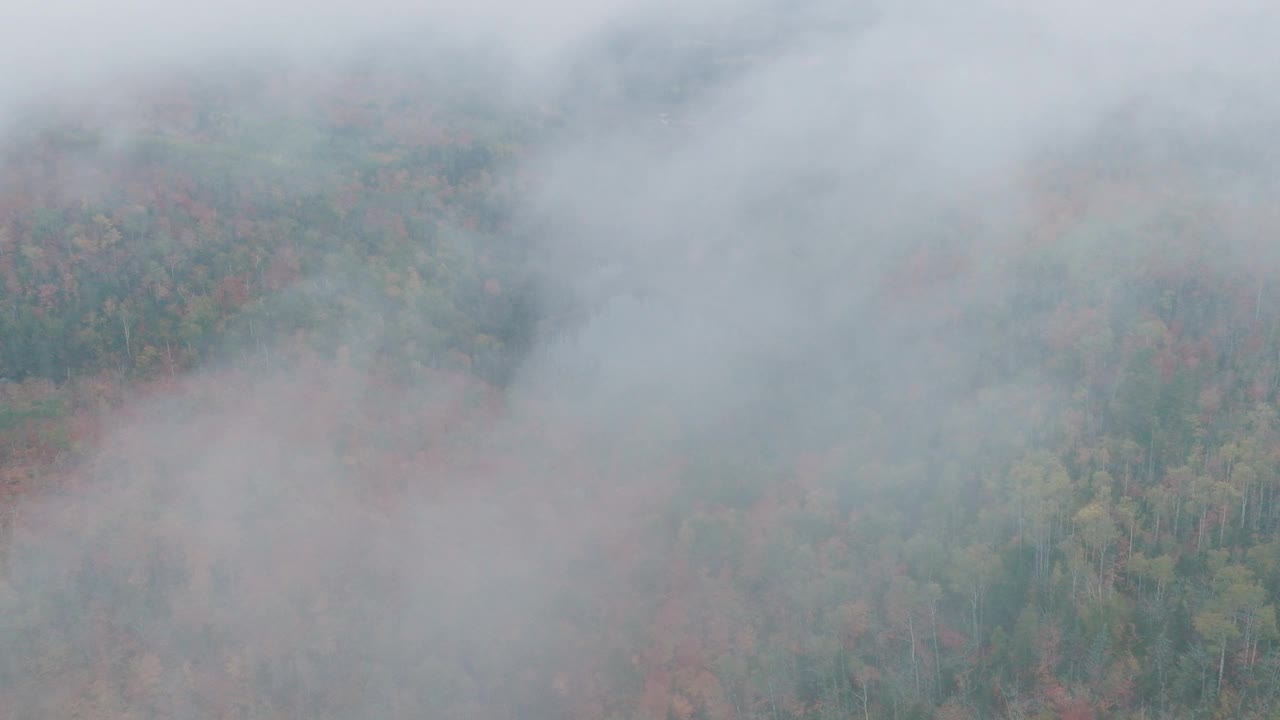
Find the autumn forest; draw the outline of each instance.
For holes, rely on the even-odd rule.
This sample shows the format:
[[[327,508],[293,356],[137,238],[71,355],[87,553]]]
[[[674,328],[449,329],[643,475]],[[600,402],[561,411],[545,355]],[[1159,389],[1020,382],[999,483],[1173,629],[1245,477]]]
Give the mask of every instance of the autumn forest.
[[[1153,67],[1115,58],[1111,84],[994,31],[1032,24],[1049,45],[1079,41],[1069,22],[984,7],[963,23],[934,7],[913,16],[759,0],[746,8],[603,24],[535,54],[522,26],[497,46],[427,35],[327,54],[268,54],[131,75],[105,93],[57,92],[0,112],[0,718],[400,718],[632,720],[1272,720],[1280,710],[1280,288],[1280,158],[1266,141],[1280,112],[1261,92],[1280,58],[1250,43],[1277,15],[1223,15],[1220,31],[1151,40],[1147,24],[1119,18],[1112,40],[1156,52]]]

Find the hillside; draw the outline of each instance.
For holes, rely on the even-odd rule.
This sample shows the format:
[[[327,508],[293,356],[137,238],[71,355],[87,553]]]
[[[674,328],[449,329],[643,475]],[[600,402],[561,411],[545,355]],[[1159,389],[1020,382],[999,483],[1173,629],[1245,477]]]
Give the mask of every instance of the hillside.
[[[546,718],[678,720],[1274,718],[1280,711],[1280,258],[1272,157],[1250,149],[1271,116],[1262,110],[1207,129],[1164,102],[1132,103],[1045,149],[1026,139],[1013,151],[973,129],[963,143],[919,119],[894,92],[870,93],[894,113],[833,105],[821,62],[786,54],[800,30],[743,18],[709,41],[705,27],[671,39],[647,28],[593,45],[563,83],[520,94],[479,55],[264,67],[179,78],[139,87],[121,104],[55,103],[30,113],[7,134],[0,185],[0,688],[0,717]]]

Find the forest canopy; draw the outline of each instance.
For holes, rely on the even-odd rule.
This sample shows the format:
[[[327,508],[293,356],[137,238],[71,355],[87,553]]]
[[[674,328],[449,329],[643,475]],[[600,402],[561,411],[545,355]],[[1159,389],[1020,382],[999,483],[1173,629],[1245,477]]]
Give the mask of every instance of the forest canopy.
[[[0,85],[0,716],[11,717],[547,718],[678,720],[1274,718],[1280,710],[1280,256],[1274,128],[1277,13],[1257,3],[1100,10],[1090,3],[1022,10],[984,1],[965,12],[920,1],[893,8],[823,2],[620,2],[526,13],[489,1],[451,12],[380,0],[368,16],[325,5],[288,40],[260,30],[284,16],[240,7],[190,20],[163,9],[133,19],[158,42],[131,50],[109,36],[85,46],[102,68],[51,59],[45,82]],[[181,51],[166,37],[200,22],[208,35]]]

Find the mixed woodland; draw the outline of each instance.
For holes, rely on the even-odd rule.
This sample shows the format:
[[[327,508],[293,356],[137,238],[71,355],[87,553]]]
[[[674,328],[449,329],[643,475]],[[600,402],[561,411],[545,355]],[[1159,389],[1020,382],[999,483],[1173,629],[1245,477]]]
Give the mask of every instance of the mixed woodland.
[[[536,228],[520,220],[520,200],[539,180],[529,154],[573,127],[575,106],[496,103],[438,73],[342,68],[326,73],[274,70],[149,86],[130,103],[125,134],[116,107],[53,108],[12,132],[0,191],[0,717],[543,718],[678,720],[1275,718],[1280,715],[1280,258],[1268,250],[1280,221],[1169,158],[1121,158],[1101,139],[1066,158],[1045,158],[1013,178],[1031,211],[1023,229],[994,243],[903,242],[868,295],[880,314],[937,318],[930,331],[862,368],[868,388],[846,394],[813,433],[783,432],[805,413],[781,401],[737,426],[707,429],[657,399],[611,423],[570,410],[555,394],[520,391],[520,368],[545,340],[573,331],[572,305],[532,271]]]

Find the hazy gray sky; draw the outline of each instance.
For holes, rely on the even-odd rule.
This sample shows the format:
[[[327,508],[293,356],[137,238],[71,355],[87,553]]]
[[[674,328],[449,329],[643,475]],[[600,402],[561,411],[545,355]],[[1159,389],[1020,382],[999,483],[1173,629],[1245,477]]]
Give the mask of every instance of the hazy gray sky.
[[[1027,92],[1025,79],[1087,96],[1107,86],[1122,85],[1148,75],[1196,67],[1263,72],[1276,55],[1267,31],[1274,28],[1276,8],[1264,0],[1226,0],[1215,2],[1137,0],[1117,5],[1092,0],[1033,3],[993,0],[964,3],[923,0],[881,3],[731,1],[727,0],[583,0],[524,3],[507,0],[369,0],[362,2],[283,0],[267,3],[236,0],[215,3],[133,0],[107,4],[83,0],[51,0],[39,3],[7,3],[0,15],[0,60],[23,71],[9,74],[3,83],[10,91],[89,81],[106,74],[144,72],[266,50],[321,57],[374,36],[431,29],[462,38],[496,38],[526,61],[546,61],[603,28],[642,19],[698,23],[752,10],[805,17],[880,16],[878,39],[855,48],[845,37],[837,43],[856,55],[968,80],[998,92],[1007,81]],[[1000,62],[999,73],[991,74],[986,62]]]

